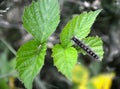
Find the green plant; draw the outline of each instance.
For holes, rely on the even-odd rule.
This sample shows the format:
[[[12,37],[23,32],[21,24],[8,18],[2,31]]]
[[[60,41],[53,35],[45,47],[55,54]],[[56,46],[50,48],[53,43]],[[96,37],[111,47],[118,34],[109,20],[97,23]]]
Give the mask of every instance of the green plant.
[[[9,82],[10,83],[9,79],[10,77],[14,77],[14,79],[17,75],[17,73],[15,69],[15,62],[16,62],[15,58],[13,58],[9,60],[8,61],[8,56],[10,52],[10,51],[14,53],[15,55],[15,51],[14,50],[9,43],[7,43],[4,39],[0,39],[0,50],[4,50],[2,51],[4,52],[0,53],[0,89],[8,89],[10,87],[8,83]]]
[[[46,48],[46,43],[48,38],[55,30],[60,20],[60,12],[58,2],[58,0],[39,0],[36,2],[33,1],[31,5],[25,8],[24,13],[22,18],[24,29],[25,27],[26,31],[30,33],[34,38],[34,39],[29,41],[20,47],[20,48],[17,52],[16,64],[16,68],[19,74],[19,77],[22,81],[27,89],[32,89],[32,84],[33,80],[37,74],[38,74],[42,67],[44,63],[44,59],[46,52],[47,46]],[[102,40],[98,37],[90,37],[84,38],[90,33],[90,29],[95,20],[97,15],[99,14],[101,10],[97,10],[97,11],[87,13],[83,13],[80,15],[73,17],[73,19],[69,21],[67,25],[65,26],[60,35],[60,40],[61,44],[56,44],[52,49],[52,56],[54,59],[54,64],[58,69],[61,72],[68,78],[71,80],[72,74],[72,70],[74,66],[77,62],[77,57],[78,55],[77,50],[78,52],[86,54],[86,52],[79,48],[78,50],[71,46],[74,45],[74,44],[71,39],[74,35],[75,36],[81,40],[91,48],[100,58],[100,61],[103,57],[103,53]]]

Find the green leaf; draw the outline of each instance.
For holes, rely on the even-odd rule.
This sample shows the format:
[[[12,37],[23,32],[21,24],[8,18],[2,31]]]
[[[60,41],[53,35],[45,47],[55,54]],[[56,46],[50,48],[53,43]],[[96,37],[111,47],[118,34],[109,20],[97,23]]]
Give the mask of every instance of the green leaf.
[[[16,68],[19,73],[19,76],[21,80],[22,80],[25,85],[27,89],[32,89],[32,84],[33,80],[37,74],[38,74],[44,63],[44,59],[46,52],[46,44],[43,44],[39,45],[36,41],[32,40],[26,43],[22,46],[21,47],[18,51],[17,53],[16,64]]]
[[[9,68],[8,64],[7,57],[8,52],[6,51],[4,51],[4,52],[0,54],[0,75],[1,75],[5,74],[9,72]]]
[[[46,41],[50,35],[54,32],[59,22],[60,17],[59,14],[60,13],[59,9],[58,0],[39,0],[36,2],[33,1],[31,5],[30,6],[25,8],[24,13],[22,19],[24,27],[26,30],[27,31],[31,34],[32,34],[34,38],[42,43]]]
[[[16,64],[16,58],[12,58],[9,62],[10,68],[15,70]]]
[[[75,36],[80,39],[82,39],[86,37],[90,33],[90,29],[94,22],[97,16],[100,12],[102,10],[98,10],[93,12],[92,11],[88,13],[83,13],[78,16],[76,16],[71,20],[70,20],[64,28],[60,36],[60,40],[62,44],[63,47],[68,47],[72,45],[73,44],[71,40],[72,37]]]
[[[103,43],[101,39],[102,38],[96,37],[87,37],[89,38],[85,38],[82,40],[84,44],[85,43],[91,50],[92,48],[92,52],[93,51],[100,57],[99,60],[102,60],[104,52],[103,49]]]
[[[4,80],[6,79],[0,79],[0,89],[9,89],[9,88],[6,81]]]
[[[86,52],[77,45],[75,45],[75,47],[78,53],[83,53],[81,54],[86,55]]]
[[[52,56],[54,59],[54,64],[58,69],[58,70],[64,74],[64,75],[70,79],[72,78],[72,71],[74,67],[77,62],[77,55],[78,57],[76,49],[72,47],[67,48],[63,48],[60,44],[58,44],[54,46],[52,50],[53,53]]]
[[[9,61],[7,59],[8,54],[8,50],[7,49],[2,53],[0,55],[0,76],[8,74],[9,72],[13,70],[14,69],[10,68]]]

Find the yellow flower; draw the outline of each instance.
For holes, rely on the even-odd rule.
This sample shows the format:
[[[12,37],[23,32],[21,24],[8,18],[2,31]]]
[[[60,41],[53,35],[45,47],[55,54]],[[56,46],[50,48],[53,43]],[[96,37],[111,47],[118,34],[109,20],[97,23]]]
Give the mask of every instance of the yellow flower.
[[[85,84],[83,84],[79,86],[79,89],[87,89],[87,88]]]
[[[112,82],[112,78],[113,80],[114,74],[112,73],[110,74],[102,74],[91,79],[91,81],[96,88],[97,89],[110,89]]]

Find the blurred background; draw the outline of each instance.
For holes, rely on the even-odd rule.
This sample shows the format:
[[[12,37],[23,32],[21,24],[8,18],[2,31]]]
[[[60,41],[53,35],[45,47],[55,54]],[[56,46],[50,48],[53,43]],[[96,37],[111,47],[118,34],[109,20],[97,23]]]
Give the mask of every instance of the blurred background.
[[[57,29],[49,39],[47,45],[48,46],[47,53],[45,60],[44,66],[41,71],[40,73],[35,79],[33,83],[33,89],[71,89],[72,83],[68,80],[60,73],[58,71],[54,66],[53,64],[53,60],[51,56],[51,48],[57,43],[59,43],[59,36],[61,31],[65,25],[73,16],[74,15],[79,14],[85,11],[94,11],[97,9],[103,9],[101,13],[100,13],[91,29],[92,29],[90,35],[90,36],[94,36],[97,35],[102,38],[102,39],[104,43],[104,58],[102,62],[97,62],[93,60],[87,55],[83,56],[81,53],[78,58],[78,63],[80,63],[87,67],[90,73],[90,76],[95,76],[102,73],[108,73],[113,72],[116,74],[112,81],[112,84],[110,89],[120,89],[120,0],[59,0],[60,7],[61,11],[61,21]],[[23,84],[19,81],[17,77],[17,73],[15,69],[15,56],[16,52],[21,45],[31,39],[32,39],[32,36],[25,31],[22,25],[21,16],[22,16],[24,7],[30,4],[32,0],[0,0],[0,89],[25,89]]]

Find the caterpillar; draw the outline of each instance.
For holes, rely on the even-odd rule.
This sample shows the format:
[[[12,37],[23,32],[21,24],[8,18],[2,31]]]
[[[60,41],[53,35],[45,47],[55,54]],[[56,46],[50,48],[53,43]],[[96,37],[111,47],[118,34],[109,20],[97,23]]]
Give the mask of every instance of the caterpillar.
[[[85,51],[91,56],[96,59],[99,59],[99,56],[92,50],[86,45],[81,41],[75,37],[71,37],[73,38],[70,40],[72,40],[81,48]]]

